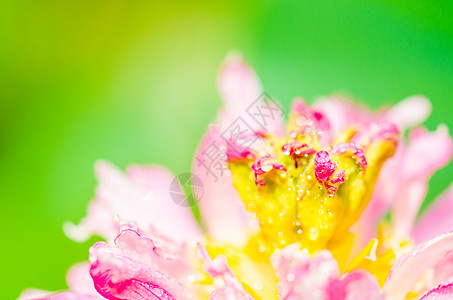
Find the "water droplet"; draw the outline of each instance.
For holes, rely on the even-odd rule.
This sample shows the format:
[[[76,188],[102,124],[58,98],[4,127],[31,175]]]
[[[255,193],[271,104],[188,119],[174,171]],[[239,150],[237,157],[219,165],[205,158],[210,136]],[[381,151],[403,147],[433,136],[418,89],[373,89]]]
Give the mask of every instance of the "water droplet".
[[[302,229],[298,229],[297,232],[298,234],[302,234]]]
[[[265,253],[265,248],[262,244],[260,247],[259,245],[259,252],[263,253],[264,251]]]
[[[312,240],[316,240],[318,238],[319,234],[319,232],[317,228],[316,227],[312,227],[311,229],[310,227],[309,235],[309,239]]]
[[[292,273],[289,273],[286,278],[288,282],[290,282],[294,281],[295,277],[296,276]]]
[[[161,297],[163,293],[163,290],[159,288],[153,288],[152,290],[154,294],[158,297]]]
[[[311,180],[312,176],[311,175],[307,175],[307,179],[310,180]]]
[[[253,283],[253,287],[258,290],[261,290],[263,288],[263,284],[259,281],[254,281]]]

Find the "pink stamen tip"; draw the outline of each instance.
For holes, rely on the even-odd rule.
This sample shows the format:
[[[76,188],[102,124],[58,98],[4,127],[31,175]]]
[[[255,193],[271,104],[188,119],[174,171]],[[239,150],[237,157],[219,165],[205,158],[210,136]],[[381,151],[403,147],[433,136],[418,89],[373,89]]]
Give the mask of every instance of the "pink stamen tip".
[[[336,184],[336,183],[340,184],[344,182],[345,180],[345,171],[341,169],[339,169],[339,171],[334,177],[331,181],[331,183]]]
[[[274,160],[270,155],[266,155],[261,157],[253,164],[251,168],[255,175],[255,183],[259,186],[264,186],[266,181],[262,178],[258,176],[260,176],[264,174],[273,170],[277,170],[286,172],[287,170],[285,166],[279,163],[275,162],[272,161]]]
[[[330,160],[330,156],[325,150],[317,152],[317,153],[315,157],[315,175],[318,181],[324,182],[326,181],[331,177],[335,170],[336,164]]]
[[[352,154],[363,169],[367,168],[367,161],[363,150],[355,145],[354,143],[350,143],[348,144],[342,143],[337,146],[336,151],[338,153],[345,153],[347,152]]]
[[[295,159],[299,157],[302,157],[306,155],[310,155],[316,153],[316,150],[315,150],[307,145],[307,144],[299,142],[300,141],[292,141],[292,142],[284,144],[282,147],[282,152],[286,155],[290,155]]]

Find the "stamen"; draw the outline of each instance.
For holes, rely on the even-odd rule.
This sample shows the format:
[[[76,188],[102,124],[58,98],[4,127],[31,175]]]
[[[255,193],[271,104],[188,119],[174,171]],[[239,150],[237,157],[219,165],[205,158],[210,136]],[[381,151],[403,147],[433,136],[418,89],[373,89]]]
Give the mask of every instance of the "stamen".
[[[266,156],[261,157],[253,164],[251,168],[255,175],[255,184],[258,186],[264,186],[265,184],[265,180],[261,176],[269,172],[274,169],[286,172],[287,170],[285,166],[279,163],[273,158],[269,155],[264,155]]]
[[[336,153],[343,154],[350,154],[357,162],[364,169],[366,169],[368,163],[365,157],[364,151],[353,143],[340,143],[335,150]]]
[[[310,147],[305,143],[296,140],[289,143],[284,144],[282,147],[282,151],[284,155],[289,155],[294,159],[296,169],[298,166],[298,159],[300,158],[307,157],[312,154],[317,153],[315,152],[317,151]]]
[[[327,152],[323,150],[318,152],[315,157],[315,175],[318,181],[323,182],[327,181],[330,177],[335,172],[336,164],[330,160],[330,156]]]

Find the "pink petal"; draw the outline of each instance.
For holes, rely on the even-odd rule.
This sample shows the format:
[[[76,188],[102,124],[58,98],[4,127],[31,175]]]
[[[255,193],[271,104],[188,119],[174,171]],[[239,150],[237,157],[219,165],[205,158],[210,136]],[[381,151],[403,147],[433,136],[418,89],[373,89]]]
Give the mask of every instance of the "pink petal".
[[[70,291],[58,293],[34,289],[27,289],[20,295],[19,299],[23,300],[28,299],[49,299],[62,300],[79,299],[96,300],[105,299],[100,295],[98,294],[94,287],[93,281],[90,275],[90,265],[86,262],[85,262],[75,264],[68,270],[66,278]]]
[[[405,128],[410,128],[420,124],[425,121],[428,117],[431,111],[431,103],[425,96],[415,95],[407,98],[401,101],[397,104],[392,107],[385,115],[385,119],[396,124],[402,132]]]
[[[290,117],[290,124],[291,128],[297,128],[297,127],[305,132],[316,131],[318,137],[320,141],[322,146],[330,146],[332,137],[331,135],[330,124],[329,120],[326,115],[322,110],[316,110],[311,106],[307,105],[305,101],[301,98],[295,98],[291,106]]]
[[[106,299],[98,295],[86,294],[74,292],[61,292],[61,293],[50,295],[44,298],[37,299],[35,298],[37,300],[95,300]]]
[[[328,287],[331,281],[336,280],[339,275],[339,268],[337,263],[328,250],[324,250],[319,252],[313,257],[301,251],[299,244],[294,244],[284,248],[279,252],[271,256],[271,262],[276,271],[279,278],[278,288],[280,299],[325,299]]]
[[[221,278],[223,282],[222,286],[216,288],[210,295],[209,299],[216,300],[224,300],[228,299],[235,300],[253,300],[254,298],[248,293],[244,289],[242,285],[238,280],[230,268],[227,263],[226,257],[222,255],[217,256],[213,261],[207,252],[205,247],[200,244],[198,246],[199,250],[199,254],[200,258],[204,261],[204,268],[209,275],[213,278]]]
[[[181,283],[186,285],[190,285],[188,279],[190,275],[194,276],[194,271],[190,264],[190,258],[188,255],[190,252],[187,245],[182,244],[178,244],[169,240],[155,239],[151,239],[131,229],[126,229],[121,232],[115,240],[115,245],[127,256],[136,261],[138,261],[149,268],[158,270],[176,279]]]
[[[220,96],[223,100],[223,106],[220,112],[218,119],[222,132],[240,117],[253,130],[261,130],[278,134],[282,134],[284,131],[283,111],[277,102],[269,101],[263,102],[263,90],[258,78],[255,73],[237,53],[231,53],[225,60],[219,72],[217,79],[217,84]]]
[[[423,297],[420,298],[420,300],[448,300],[453,299],[453,284],[451,283],[444,285],[440,285],[426,293]]]
[[[232,113],[236,112],[238,115],[244,111],[254,101],[263,93],[263,90],[256,74],[237,53],[231,53],[226,59],[223,64],[218,75],[217,80],[218,90],[224,102],[224,106],[226,110]]]
[[[417,223],[416,227],[413,234],[416,241],[418,243],[429,240],[434,237],[440,232],[445,232],[453,230],[453,185],[450,185],[446,192],[437,199],[432,206],[425,212]]]
[[[391,207],[393,215],[392,217],[394,229],[397,235],[405,238],[411,235],[415,220],[420,207],[426,195],[429,180],[434,172],[446,164],[450,159],[452,152],[452,143],[451,138],[441,125],[435,132],[428,132],[420,127],[412,131],[408,144],[400,143],[395,154],[384,165],[381,171],[370,202],[363,213],[356,227],[362,236],[363,243],[359,245],[359,249],[374,236],[378,221],[383,215],[388,207]],[[429,238],[453,228],[444,228],[438,231],[424,226],[425,230],[430,233]],[[439,219],[439,224],[443,221]]]
[[[205,135],[197,151],[192,169],[194,174],[200,178],[204,186],[203,197],[198,200],[203,222],[206,227],[208,232],[214,239],[228,243],[239,244],[245,243],[248,238],[247,231],[249,227],[247,214],[244,205],[237,192],[233,186],[231,177],[228,172],[225,161],[221,156],[221,151],[222,147],[226,147],[225,142],[220,138],[219,133],[215,127],[211,127]],[[216,159],[211,159],[212,152]]]
[[[389,162],[390,165],[395,160],[399,160],[392,171],[392,175],[385,173],[381,174],[382,177],[388,175],[393,177],[393,184],[397,186],[392,203],[392,208],[395,231],[402,236],[407,236],[411,233],[417,213],[426,195],[429,180],[435,171],[446,165],[451,158],[452,154],[452,141],[448,133],[443,127],[439,127],[435,132],[428,132],[422,129],[412,130],[410,141],[404,151],[398,152],[396,157]]]
[[[96,293],[95,294],[76,292],[71,291],[61,292],[52,292],[35,289],[28,289],[23,291],[17,300],[97,300],[106,299]]]
[[[428,270],[433,269],[436,273],[436,267],[440,266],[445,262],[445,258],[453,249],[453,233],[450,232],[439,236],[415,248],[397,259],[389,274],[384,286],[384,293],[387,295],[391,295],[396,299],[404,298],[408,292],[412,289],[414,285],[422,276]],[[449,274],[443,274],[447,278],[453,276],[453,269],[450,269]],[[444,278],[437,278],[440,280]]]
[[[350,273],[346,274],[343,278],[333,281],[329,284],[328,290],[329,298],[327,299],[334,300],[338,299],[347,300],[374,300],[385,299],[381,294],[378,282],[372,275],[367,272],[363,270],[357,270]]]
[[[97,242],[90,250],[90,260],[91,266],[90,273],[93,279],[96,290],[103,296],[108,299],[129,299],[133,300],[152,299],[166,299],[170,300],[181,299],[192,299],[191,293],[171,277],[161,271],[151,268],[142,262],[128,256],[123,252],[102,242]]]
[[[125,175],[113,165],[104,161],[99,161],[95,168],[99,184],[96,191],[96,198],[90,203],[87,216],[76,226],[69,224],[65,224],[65,232],[76,241],[83,241],[95,233],[111,241],[118,231],[120,226],[114,220],[118,216],[122,219],[136,222],[141,229],[145,230],[150,226],[154,226],[162,233],[176,239],[184,239],[188,240],[197,239],[200,235],[200,231],[192,215],[190,208],[177,205],[170,197],[169,190],[173,177],[171,173],[162,167],[149,167],[133,166],[129,168]]]
[[[351,101],[336,97],[331,97],[327,98],[321,98],[312,105],[312,108],[320,112],[326,116],[330,124],[330,128],[332,136],[336,136],[342,132],[347,127],[354,124],[367,124],[374,121],[376,118],[364,107],[359,106]]]
[[[40,299],[50,295],[55,294],[55,292],[53,292],[37,289],[32,288],[28,288],[23,291],[22,292],[18,298],[18,300],[23,300]]]
[[[66,280],[70,290],[74,292],[94,295],[98,297],[98,299],[102,299],[95,290],[93,280],[90,275],[90,266],[88,262],[78,263],[73,265],[68,271],[66,276]]]

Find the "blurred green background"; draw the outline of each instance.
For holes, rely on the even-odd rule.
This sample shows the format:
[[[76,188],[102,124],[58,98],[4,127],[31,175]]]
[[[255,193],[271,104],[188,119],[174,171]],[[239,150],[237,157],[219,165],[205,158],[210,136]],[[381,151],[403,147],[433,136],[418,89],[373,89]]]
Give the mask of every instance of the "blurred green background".
[[[84,214],[87,204],[94,192],[93,162],[100,157],[110,160],[123,168],[131,163],[160,163],[177,173],[188,171],[195,148],[208,123],[212,121],[220,104],[215,87],[215,77],[219,64],[230,49],[240,50],[259,74],[268,93],[280,100],[286,109],[294,96],[302,96],[311,101],[318,96],[342,90],[375,108],[383,104],[390,104],[412,94],[424,94],[433,101],[434,110],[426,125],[433,130],[440,121],[453,128],[453,5],[453,1],[288,1],[178,2],[163,4],[144,1],[49,1],[3,0],[0,11],[0,174],[1,216],[0,279],[3,299],[14,299],[24,287],[37,287],[50,290],[65,289],[65,271],[73,262],[85,260],[92,241],[82,244],[74,243],[64,236],[61,224],[66,220],[78,221]],[[453,166],[449,166],[438,172],[431,183],[428,202],[452,181]]]

